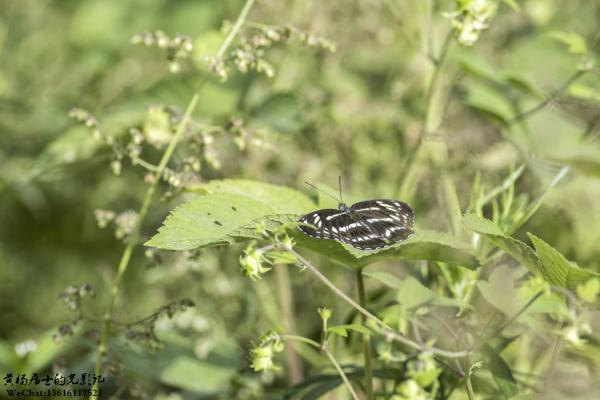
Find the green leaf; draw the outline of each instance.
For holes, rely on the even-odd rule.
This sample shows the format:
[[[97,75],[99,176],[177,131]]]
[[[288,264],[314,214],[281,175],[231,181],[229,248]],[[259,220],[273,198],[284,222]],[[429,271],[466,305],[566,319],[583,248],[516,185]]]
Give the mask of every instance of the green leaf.
[[[559,252],[533,234],[527,233],[534,245],[535,251],[523,242],[501,233],[500,229],[492,222],[473,214],[466,214],[463,218],[463,222],[468,229],[483,235],[494,244],[519,261],[532,272],[540,275],[551,284],[571,289],[575,289],[580,284],[595,276],[600,276],[594,272],[582,269],[570,262]]]
[[[494,269],[487,281],[478,281],[477,286],[486,301],[508,316],[512,316],[517,312],[519,307],[518,297],[518,291],[514,286],[514,279],[512,271],[506,266],[501,266]]]
[[[423,285],[415,278],[409,275],[407,278],[403,280],[401,285],[397,293],[397,298],[400,304],[409,309],[417,307],[430,301],[437,296],[428,288]]]
[[[275,214],[303,214],[315,209],[315,204],[305,195],[299,191],[288,187],[249,180],[223,179],[225,180],[214,180],[204,184],[198,185],[190,190],[203,194],[220,193],[229,193],[248,197],[264,204],[271,208]]]
[[[487,84],[472,81],[468,84],[466,97],[463,101],[466,105],[490,116],[499,121],[507,121],[511,119],[514,113],[514,108],[512,104],[501,91]]]
[[[194,355],[192,343],[184,338],[165,333],[161,338],[166,339],[167,345],[163,350],[152,355],[136,352],[119,347],[122,352],[125,367],[163,384],[195,393],[204,395],[220,393],[227,389],[228,384],[238,368],[243,357],[238,346],[230,340],[223,338],[217,341],[213,350],[205,357],[201,359]]]
[[[516,259],[533,272],[541,272],[538,265],[539,261],[533,250],[524,243],[511,237],[504,235],[500,229],[491,221],[473,214],[465,214],[463,218],[463,222],[467,228],[477,233],[484,235],[497,246]]]
[[[400,303],[407,309],[413,308],[429,302],[442,305],[457,305],[457,302],[451,299],[440,296],[432,291],[421,283],[415,278],[411,276],[401,279],[387,272],[369,271],[363,271],[363,275],[373,278],[390,287],[398,291],[397,298]]]
[[[397,244],[373,251],[360,250],[348,245],[343,244],[337,241],[312,238],[299,232],[295,236],[298,247],[303,247],[326,256],[339,263],[354,268],[360,268],[378,261],[399,259],[406,260],[424,260],[439,261],[472,269],[479,268],[479,262],[470,252],[468,245],[456,240],[445,233],[430,231],[417,232],[410,238]]]
[[[578,54],[582,55],[588,53],[588,49],[586,41],[583,37],[575,33],[560,31],[554,31],[550,33],[549,32],[548,36],[568,46],[568,51],[573,54]]]
[[[593,303],[597,300],[598,294],[600,291],[600,279],[596,277],[588,280],[586,283],[577,285],[576,290],[578,296],[586,302]]]
[[[367,335],[371,335],[372,333],[369,329],[362,325],[358,324],[348,324],[344,325],[334,326],[328,328],[328,332],[332,333],[337,334],[343,337],[348,337],[348,331],[353,331]]]
[[[203,194],[189,202],[177,207],[165,221],[157,234],[148,241],[145,245],[172,250],[188,250],[206,246],[232,243],[240,239],[260,239],[261,235],[255,229],[262,224],[270,231],[285,223],[295,223],[300,215],[314,209],[315,205],[310,199],[300,192],[290,188],[247,180],[217,180],[193,188],[194,192]],[[474,269],[479,266],[478,260],[469,253],[468,246],[443,233],[437,232],[421,232],[401,243],[374,251],[362,251],[333,240],[318,239],[307,236],[297,229],[290,229],[289,234],[295,239],[297,248],[304,248],[324,255],[332,261],[357,269],[376,261],[388,259],[423,260],[439,261]]]
[[[516,74],[510,73],[505,73],[505,78],[507,82],[513,89],[518,90],[526,94],[529,94],[541,100],[545,99],[545,94],[538,88],[528,79],[522,76]]]
[[[296,221],[299,214],[315,208],[311,200],[300,192],[290,188],[247,180],[216,180],[196,187],[192,191],[203,194],[191,201],[176,208],[166,220],[157,234],[148,241],[145,245],[172,250],[188,250],[206,246],[231,243],[243,238],[250,239],[260,239],[261,235],[255,230],[262,223],[269,231],[284,223]]]
[[[558,251],[538,237],[528,232],[528,235],[536,249],[536,253],[540,260],[547,276],[552,277],[552,283],[575,290],[577,286],[585,282],[594,277],[599,275],[596,273],[579,268],[577,265],[569,261]]]
[[[483,354],[486,360],[486,365],[489,369],[497,386],[507,399],[519,394],[518,385],[508,364],[504,360],[491,346],[485,345],[483,348]]]
[[[205,246],[230,243],[234,243],[234,237],[240,235],[238,230],[247,226],[260,218],[270,214],[274,214],[274,210],[266,205],[248,197],[227,193],[215,193],[210,195],[201,196],[176,208],[166,220],[158,233],[149,240],[145,245],[170,250],[189,250]]]
[[[387,286],[394,289],[399,289],[402,285],[403,281],[399,278],[392,274],[386,272],[370,271],[363,271],[362,274],[375,279]]]
[[[458,62],[461,67],[471,75],[488,80],[497,84],[504,84],[505,82],[503,75],[497,70],[495,66],[482,57],[473,52],[463,50],[458,53]]]

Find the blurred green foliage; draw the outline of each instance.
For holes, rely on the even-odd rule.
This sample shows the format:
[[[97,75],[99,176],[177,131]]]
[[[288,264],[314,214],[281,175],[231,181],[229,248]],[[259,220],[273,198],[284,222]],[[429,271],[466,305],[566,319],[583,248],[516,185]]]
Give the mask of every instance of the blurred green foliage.
[[[591,273],[600,272],[600,84],[599,3],[591,1],[525,0],[499,2],[496,14],[473,46],[464,48],[450,39],[446,60],[439,66],[444,40],[452,25],[445,13],[456,9],[455,1],[376,1],[328,2],[309,0],[257,0],[235,45],[264,25],[294,27],[290,39],[265,47],[263,57],[274,69],[274,77],[252,70],[242,74],[232,67],[225,82],[211,71],[204,57],[215,54],[226,36],[224,20],[234,21],[244,4],[242,0],[61,0],[2,0],[0,6],[0,308],[4,322],[0,327],[0,373],[93,371],[97,348],[96,320],[104,314],[125,239],[114,236],[113,226],[127,230],[126,210],[138,212],[148,185],[148,171],[130,161],[132,127],[144,134],[143,161],[157,165],[172,129],[194,93],[200,95],[188,139],[173,155],[176,163],[190,167],[164,181],[142,228],[142,241],[150,240],[170,211],[183,202],[197,197],[198,184],[215,179],[249,179],[304,189],[304,181],[333,186],[341,174],[345,199],[399,198],[413,205],[418,229],[440,231],[462,243],[475,237],[461,222],[466,211],[493,219],[499,232],[488,232],[486,222],[470,220],[480,234],[474,255],[484,262],[480,271],[470,271],[430,257],[413,257],[437,261],[384,260],[373,267],[368,284],[372,306],[402,328],[414,317],[401,288],[438,305],[456,304],[469,322],[484,329],[487,315],[509,317],[539,289],[523,267],[555,262],[564,271],[579,271],[568,259]],[[158,338],[145,336],[144,326],[114,327],[106,366],[113,374],[105,389],[117,398],[280,398],[298,379],[288,370],[260,375],[251,371],[247,353],[262,331],[284,327],[283,292],[294,293],[295,334],[318,339],[321,333],[317,307],[333,307],[333,324],[348,327],[350,340],[335,339],[334,347],[357,386],[361,374],[360,337],[349,328],[357,315],[319,282],[290,268],[290,283],[274,272],[253,283],[239,272],[240,244],[229,246],[173,253],[137,246],[116,302],[115,321],[137,321],[181,298],[191,298],[196,306],[168,317],[158,312],[154,327]],[[516,321],[525,325],[483,352],[488,369],[473,369],[475,391],[508,398],[525,388],[542,390],[544,398],[592,399],[599,392],[598,281],[576,279],[565,285],[574,292],[544,296]],[[306,379],[296,390],[310,399],[341,384],[339,375],[319,375],[329,364],[311,348],[298,346]],[[164,48],[131,44],[132,36],[157,31],[189,37],[194,50],[175,65]],[[96,296],[81,298],[86,315],[58,344],[52,337],[75,316],[57,297],[70,285],[79,287],[88,282],[95,288]],[[352,271],[336,267],[319,244],[310,258],[346,293],[354,291]],[[426,359],[421,376],[430,385],[443,370],[441,394],[459,380],[447,369]],[[587,304],[585,324],[561,317],[570,312],[564,300],[571,295]],[[73,106],[90,112],[105,142],[68,115]],[[557,332],[567,339],[564,350],[545,384],[544,378]],[[519,164],[525,172],[482,205],[472,200],[500,186]],[[114,211],[108,229],[98,228],[95,210]],[[402,362],[375,372],[406,377]],[[533,258],[522,260],[506,248],[513,244]],[[373,345],[382,360],[389,344],[382,340]],[[412,390],[406,379],[396,381],[399,392]],[[569,170],[559,182],[552,181],[565,165]],[[437,85],[431,90],[432,74],[441,71]],[[198,129],[203,142],[196,146],[193,129]],[[451,397],[467,398],[462,386]],[[516,304],[501,304],[513,293]],[[391,283],[384,273],[403,277]],[[342,387],[329,396],[347,396]]]

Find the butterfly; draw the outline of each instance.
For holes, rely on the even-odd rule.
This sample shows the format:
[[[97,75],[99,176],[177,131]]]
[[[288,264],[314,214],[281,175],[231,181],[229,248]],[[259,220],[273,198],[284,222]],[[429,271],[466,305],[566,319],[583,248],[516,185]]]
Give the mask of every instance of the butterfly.
[[[369,200],[356,203],[349,207],[340,200],[338,209],[322,209],[306,214],[299,219],[299,228],[304,234],[316,238],[336,240],[350,245],[361,250],[371,250],[381,248],[405,240],[414,233],[413,229],[414,213],[411,207],[406,203],[395,200],[381,199],[377,200]]]

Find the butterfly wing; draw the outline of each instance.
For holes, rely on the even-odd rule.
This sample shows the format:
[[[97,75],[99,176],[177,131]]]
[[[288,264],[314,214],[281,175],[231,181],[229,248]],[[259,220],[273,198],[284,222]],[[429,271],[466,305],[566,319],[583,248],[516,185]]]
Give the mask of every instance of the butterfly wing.
[[[299,222],[306,225],[299,225],[299,229],[304,233],[309,236],[317,238],[330,239],[334,239],[339,240],[339,227],[343,226],[350,223],[350,218],[348,213],[335,209],[323,209],[310,213],[309,213],[300,218]]]
[[[413,221],[414,215],[412,209],[405,203],[393,200],[370,200],[354,204],[349,210],[345,211],[330,209],[323,209],[305,215],[298,221],[304,225],[299,225],[300,230],[311,237],[337,240],[363,250],[370,250],[380,248],[407,239],[413,232]]]
[[[358,202],[351,207],[351,214],[354,219],[363,223],[371,233],[375,235],[387,244],[392,244],[406,239],[414,233],[413,229],[414,213],[411,207],[402,201],[381,199]]]
[[[388,244],[371,226],[360,220],[352,220],[349,216],[350,223],[344,225],[339,227],[339,240],[352,246],[362,250],[371,250],[384,247]]]

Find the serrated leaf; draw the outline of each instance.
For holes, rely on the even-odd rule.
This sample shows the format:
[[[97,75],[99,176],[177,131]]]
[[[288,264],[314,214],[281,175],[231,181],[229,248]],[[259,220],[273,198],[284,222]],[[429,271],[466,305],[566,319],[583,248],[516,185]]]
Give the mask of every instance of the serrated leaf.
[[[582,269],[575,264],[569,261],[557,250],[536,236],[531,233],[527,233],[536,250],[536,253],[542,264],[547,275],[553,278],[553,283],[575,290],[579,285],[598,275],[597,273]]]
[[[527,233],[535,246],[535,251],[523,242],[501,233],[500,229],[492,222],[473,214],[466,214],[463,218],[464,225],[469,229],[486,237],[498,247],[519,261],[532,272],[540,275],[551,284],[570,289],[574,289],[580,284],[595,276],[600,276],[594,272],[582,269],[570,262],[559,252],[533,234]]]
[[[341,325],[329,327],[327,330],[331,333],[337,334],[343,337],[348,337],[348,331],[353,331],[367,335],[371,335],[372,333],[369,329],[359,324],[347,324],[345,325]]]
[[[516,259],[533,272],[540,272],[539,261],[533,250],[524,243],[511,237],[504,235],[500,229],[491,221],[473,214],[465,214],[463,218],[463,224],[469,229],[477,233],[484,235],[497,246]]]
[[[360,250],[333,240],[316,239],[303,234],[298,231],[294,236],[298,246],[325,255],[332,260],[347,266],[358,269],[378,261],[395,259],[410,260],[424,260],[439,261],[472,269],[479,268],[479,261],[471,254],[468,246],[441,232],[425,231],[419,232],[408,239],[395,245],[372,251]]]
[[[195,199],[176,208],[165,221],[157,234],[152,237],[145,245],[170,250],[189,250],[210,245],[232,243],[235,236],[242,235],[242,229],[262,217],[274,213],[273,209],[248,197],[227,193],[215,193],[210,195],[200,196]]]
[[[588,50],[587,44],[585,38],[575,33],[570,32],[558,31],[554,31],[550,33],[549,32],[548,36],[568,46],[568,51],[573,54],[587,54]]]
[[[366,265],[377,261],[389,259],[422,260],[440,261],[462,266],[471,269],[477,269],[479,266],[479,262],[474,256],[470,254],[470,246],[458,240],[443,232],[429,231],[419,231],[408,239],[397,244],[380,249],[370,251],[360,250],[348,245],[343,244],[350,254],[359,259]]]
[[[315,204],[305,195],[300,191],[283,186],[249,180],[224,179],[226,180],[215,180],[196,186],[190,190],[200,193],[230,193],[240,195],[251,198],[268,206],[273,210],[275,214],[303,214],[315,209]]]

